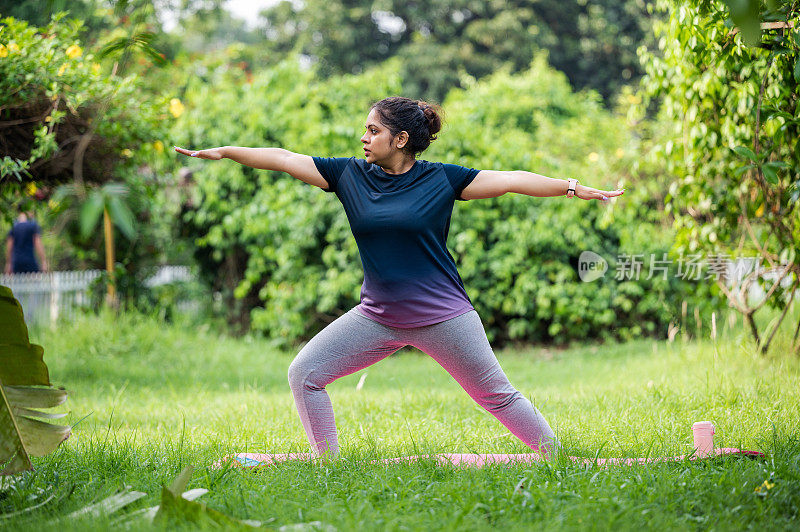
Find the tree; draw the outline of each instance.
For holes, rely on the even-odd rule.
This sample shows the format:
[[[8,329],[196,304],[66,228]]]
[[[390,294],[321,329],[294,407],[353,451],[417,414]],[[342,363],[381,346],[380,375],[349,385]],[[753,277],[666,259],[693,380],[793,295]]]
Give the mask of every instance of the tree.
[[[103,219],[103,231],[105,247],[105,262],[108,279],[107,303],[111,306],[116,306],[117,302],[116,288],[114,284],[115,272],[115,250],[112,224],[118,227],[123,234],[131,241],[135,235],[135,225],[134,216],[124,199],[129,195],[129,188],[122,184],[110,182],[100,187],[85,189],[83,185],[75,184],[62,185],[55,191],[54,200],[58,207],[57,213],[64,218],[78,218],[82,239],[87,239],[96,231],[101,215]]]
[[[757,266],[739,287],[728,287],[724,279],[717,281],[718,289],[727,296],[729,303],[743,314],[761,353],[766,353],[794,298],[800,272],[800,214],[796,208],[800,191],[800,119],[798,97],[800,78],[800,5],[796,2],[770,2],[763,7],[757,2],[745,2],[749,7],[730,10],[722,2],[702,2],[692,6],[676,0],[659,0],[657,7],[669,16],[654,27],[660,43],[660,54],[643,54],[647,73],[641,86],[646,105],[655,100],[661,107],[657,118],[671,125],[671,134],[659,148],[674,179],[667,197],[667,209],[674,214],[677,237],[674,250],[720,257],[756,256],[779,276],[776,280],[766,280]],[[766,304],[782,311],[780,319],[760,333],[753,315]],[[748,286],[756,281],[763,286],[767,296],[753,304],[748,298]],[[745,32],[752,39],[753,19],[758,37],[752,47],[745,42]],[[743,24],[740,32],[732,14]],[[780,284],[784,279],[790,279],[789,287]]]
[[[395,55],[404,59],[402,75],[405,93],[442,101],[450,88],[460,86],[464,74],[477,78],[487,75],[503,64],[510,64],[516,72],[527,68],[535,50],[548,50],[551,64],[565,73],[576,88],[593,88],[607,99],[622,86],[637,78],[640,72],[635,50],[648,36],[649,17],[645,0],[581,0],[566,3],[558,0],[491,0],[469,0],[391,1],[375,2],[371,0],[337,1],[311,0],[300,3],[284,1],[262,12],[263,27],[272,50],[296,50],[318,62],[320,74],[355,73]]]
[[[63,12],[69,12],[71,17],[83,21],[82,29],[84,41],[88,35],[90,40],[100,32],[113,27],[113,22],[108,15],[104,0],[0,0],[0,17],[12,17],[18,20],[24,20],[33,26],[46,26],[56,14]]]

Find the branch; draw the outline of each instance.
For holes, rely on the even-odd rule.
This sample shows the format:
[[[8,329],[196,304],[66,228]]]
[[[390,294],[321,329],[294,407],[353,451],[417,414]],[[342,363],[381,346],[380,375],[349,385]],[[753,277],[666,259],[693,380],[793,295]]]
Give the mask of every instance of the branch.
[[[742,213],[742,219],[747,230],[760,255],[766,258],[770,262],[770,267],[774,268],[775,266],[771,256],[761,244],[754,232],[746,213],[746,207],[741,196],[739,198],[740,206]]]
[[[786,266],[781,273],[779,277],[773,284],[760,303],[751,310],[755,311],[762,307],[766,301],[767,301],[777,288],[790,269],[794,265],[792,262],[788,262]]]
[[[760,26],[762,30],[767,29],[773,29],[794,28],[794,21],[791,20],[786,22],[761,22]],[[728,37],[732,37],[739,32],[739,28],[735,27],[728,35]]]
[[[725,285],[724,281],[718,278],[716,281],[718,286],[721,290],[726,296],[731,304],[739,311],[743,314],[746,314],[748,310],[733,293],[729,291]]]
[[[797,287],[797,282],[792,286],[790,300],[786,305],[780,317],[770,333],[765,343],[762,348],[762,351],[765,355],[769,346],[780,325],[784,319],[789,309],[792,304],[796,291]]]
[[[765,206],[770,195],[768,187],[764,178],[761,166],[758,162],[758,158],[760,145],[759,141],[760,129],[760,116],[764,92],[766,87],[767,77],[773,61],[776,55],[770,54],[770,55],[761,84],[759,94],[756,111],[756,120],[754,136],[754,153],[756,157],[756,174],[758,178],[757,182],[764,192],[764,200]]]
[[[10,121],[0,122],[0,128],[5,128],[32,122],[37,122],[45,119],[54,109],[59,103],[59,99],[56,99],[41,116],[36,116],[36,117],[14,120]]]
[[[760,335],[758,333],[757,327],[755,323],[754,318],[752,313],[746,313],[745,316],[747,322],[750,326],[752,334],[756,342],[757,348],[760,349],[762,344],[761,343]]]

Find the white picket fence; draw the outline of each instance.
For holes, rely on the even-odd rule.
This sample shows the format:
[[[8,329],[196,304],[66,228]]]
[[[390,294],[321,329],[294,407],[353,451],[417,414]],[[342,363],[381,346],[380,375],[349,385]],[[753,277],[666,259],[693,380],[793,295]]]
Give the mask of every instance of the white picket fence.
[[[89,304],[89,286],[102,274],[102,270],[88,270],[84,271],[59,271],[44,273],[33,273],[0,275],[0,284],[10,288],[23,309],[26,321],[29,325],[47,323],[54,323],[59,319],[69,319],[75,314],[76,310]],[[194,279],[187,266],[161,266],[155,274],[144,282],[149,287],[180,281],[188,281]]]

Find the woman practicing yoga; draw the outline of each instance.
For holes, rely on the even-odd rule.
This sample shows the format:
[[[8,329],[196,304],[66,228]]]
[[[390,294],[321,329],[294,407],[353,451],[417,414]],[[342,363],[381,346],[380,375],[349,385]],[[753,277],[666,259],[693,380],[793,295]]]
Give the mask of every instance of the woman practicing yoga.
[[[311,157],[276,148],[221,147],[197,151],[175,148],[179,153],[209,160],[227,158],[254,168],[282,171],[302,181],[336,194],[343,206],[358,247],[364,272],[360,304],[329,324],[305,345],[289,367],[288,378],[299,414],[315,455],[339,453],[333,409],[325,387],[339,378],[374,364],[408,344],[430,355],[479,403],[528,446],[545,454],[559,446],[552,429],[533,404],[511,385],[490,347],[481,320],[472,305],[446,244],[454,201],[497,197],[510,192],[540,197],[563,196],[606,201],[624,191],[603,191],[577,184],[577,179],[555,179],[524,171],[479,170],[417,159],[441,130],[441,118],[434,107],[424,102],[393,96],[374,103],[367,117],[362,141],[365,159]]]

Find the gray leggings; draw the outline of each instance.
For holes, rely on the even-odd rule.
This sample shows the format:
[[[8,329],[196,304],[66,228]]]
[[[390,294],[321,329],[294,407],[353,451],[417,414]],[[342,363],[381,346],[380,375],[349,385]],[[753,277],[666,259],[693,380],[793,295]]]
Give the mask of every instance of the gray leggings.
[[[353,308],[323,329],[306,344],[289,367],[288,376],[296,406],[313,451],[317,454],[338,453],[338,441],[332,406],[324,387],[337,379],[374,364],[409,344],[431,356],[460,384],[475,401],[492,414],[518,438],[533,449],[548,450],[557,444],[554,434],[547,422],[531,402],[512,386],[500,366],[490,346],[480,319],[475,309],[437,324],[413,328],[397,328],[384,325],[367,318]]]

